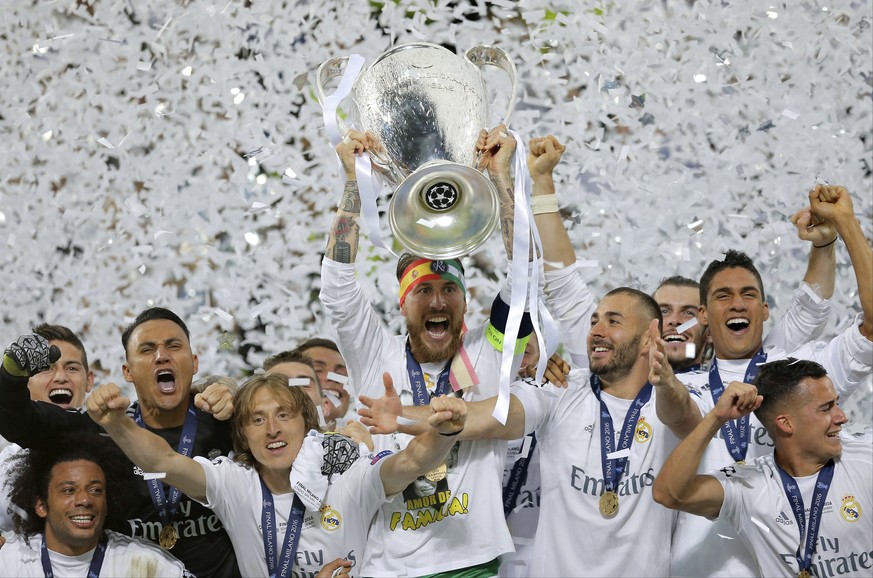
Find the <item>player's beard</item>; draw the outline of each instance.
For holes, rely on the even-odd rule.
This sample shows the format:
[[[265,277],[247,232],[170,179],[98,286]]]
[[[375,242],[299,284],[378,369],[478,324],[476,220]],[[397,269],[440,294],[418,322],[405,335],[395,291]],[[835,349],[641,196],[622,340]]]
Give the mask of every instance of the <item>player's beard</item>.
[[[640,353],[640,344],[642,339],[642,335],[638,335],[628,343],[613,346],[612,352],[613,354],[609,360],[604,362],[596,361],[590,361],[590,369],[592,373],[600,377],[603,381],[613,383],[629,375]],[[592,347],[602,343],[593,342]]]
[[[407,328],[411,344],[411,348],[415,355],[415,359],[420,363],[438,362],[452,358],[459,349],[461,337],[461,331],[463,322],[462,318],[456,319],[452,316],[448,330],[451,336],[450,341],[440,348],[435,348],[428,344],[427,340],[422,336],[426,331],[422,322],[407,320]]]

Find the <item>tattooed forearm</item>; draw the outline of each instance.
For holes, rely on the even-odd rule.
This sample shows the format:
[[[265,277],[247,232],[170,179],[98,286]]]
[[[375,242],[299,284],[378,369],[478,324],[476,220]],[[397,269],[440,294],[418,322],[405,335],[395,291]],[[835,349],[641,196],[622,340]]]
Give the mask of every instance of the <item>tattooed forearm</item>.
[[[356,180],[346,182],[342,198],[339,204],[340,210],[350,213],[361,213],[361,201]]]
[[[515,205],[512,187],[497,187],[501,194],[501,201],[499,204],[499,217],[504,246],[508,259],[512,260],[513,254],[514,218]]]
[[[343,263],[350,263],[355,261],[358,246],[359,232],[359,228],[357,221],[354,217],[338,216],[334,222],[334,226],[331,233],[328,248],[326,253],[329,258],[335,261]]]
[[[335,261],[343,263],[351,263],[355,261],[358,247],[359,233],[358,217],[361,211],[361,201],[356,181],[351,180],[346,182],[336,215],[329,233],[326,251],[326,256]]]

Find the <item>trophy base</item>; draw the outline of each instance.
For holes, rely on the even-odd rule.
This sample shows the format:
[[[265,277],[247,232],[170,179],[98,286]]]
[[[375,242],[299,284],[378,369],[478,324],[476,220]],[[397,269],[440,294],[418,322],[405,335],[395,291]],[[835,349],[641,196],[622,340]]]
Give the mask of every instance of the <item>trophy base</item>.
[[[433,161],[424,165],[407,177],[396,190],[389,206],[389,223],[396,240],[409,252],[430,259],[450,259],[472,253],[484,243],[496,227],[498,216],[498,195],[493,183],[482,173],[471,167],[447,161]]]

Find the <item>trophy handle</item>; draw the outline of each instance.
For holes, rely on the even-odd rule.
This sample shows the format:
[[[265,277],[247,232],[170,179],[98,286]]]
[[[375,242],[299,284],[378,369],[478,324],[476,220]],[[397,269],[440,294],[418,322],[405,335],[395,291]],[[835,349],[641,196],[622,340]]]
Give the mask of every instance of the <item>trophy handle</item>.
[[[323,105],[326,100],[324,86],[332,79],[342,77],[348,64],[349,60],[349,56],[343,56],[330,59],[322,63],[317,70],[315,85],[318,101]],[[390,165],[388,158],[374,151],[367,151],[372,161],[384,172],[392,172],[395,170]],[[337,113],[336,117],[337,129],[341,138],[345,138],[350,129]]]
[[[497,47],[488,45],[477,45],[467,50],[464,56],[469,62],[478,67],[485,65],[490,65],[498,67],[507,73],[510,78],[512,89],[507,108],[502,124],[509,126],[510,119],[513,111],[516,98],[517,88],[517,75],[516,68],[513,62],[505,51]]]
[[[324,90],[324,86],[332,79],[342,77],[349,60],[349,56],[344,56],[330,59],[322,63],[317,70],[315,86],[319,103],[324,104],[326,100],[326,96]],[[338,130],[342,138],[350,131],[338,114],[336,120]]]

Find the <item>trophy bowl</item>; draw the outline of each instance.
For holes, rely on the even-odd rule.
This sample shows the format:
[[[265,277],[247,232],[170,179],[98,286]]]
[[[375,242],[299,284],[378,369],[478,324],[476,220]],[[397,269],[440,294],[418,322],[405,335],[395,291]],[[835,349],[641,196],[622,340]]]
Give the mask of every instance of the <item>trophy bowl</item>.
[[[470,49],[461,57],[438,45],[419,42],[395,46],[384,53],[359,76],[352,89],[351,120],[362,130],[371,132],[382,142],[384,153],[370,153],[374,171],[394,192],[389,207],[389,222],[396,240],[410,252],[432,259],[454,258],[475,251],[490,235],[497,223],[498,193],[489,179],[474,167],[476,157],[474,149],[480,130],[489,124],[488,95],[480,70],[483,65],[494,65],[506,72],[511,79],[512,91],[503,123],[508,124],[514,104],[517,84],[515,66],[504,51],[496,47],[480,45]],[[342,74],[349,59],[339,58],[324,62],[318,70],[316,87],[320,101],[324,103],[324,84]],[[343,137],[349,130],[339,118],[337,123]]]

